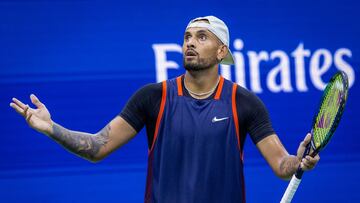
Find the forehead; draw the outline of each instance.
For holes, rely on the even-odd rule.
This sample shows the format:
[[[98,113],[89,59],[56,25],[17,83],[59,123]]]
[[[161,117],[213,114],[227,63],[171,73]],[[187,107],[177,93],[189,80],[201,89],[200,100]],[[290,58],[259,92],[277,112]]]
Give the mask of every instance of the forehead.
[[[191,27],[185,30],[185,34],[191,34],[204,33],[214,37],[216,37],[215,35],[206,28],[198,27]]]

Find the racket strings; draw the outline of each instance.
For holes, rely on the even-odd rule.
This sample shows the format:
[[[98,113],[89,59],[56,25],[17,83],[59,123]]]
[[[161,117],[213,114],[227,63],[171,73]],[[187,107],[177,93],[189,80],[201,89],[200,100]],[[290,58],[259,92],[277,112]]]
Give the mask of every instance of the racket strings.
[[[318,148],[326,144],[326,142],[332,134],[331,131],[333,125],[336,121],[336,115],[340,109],[343,97],[345,93],[344,92],[345,89],[343,85],[342,77],[339,76],[334,79],[334,81],[327,86],[325,90],[324,98],[321,104],[320,110],[316,118],[316,123],[313,129],[314,130],[313,134],[314,138],[315,147]]]

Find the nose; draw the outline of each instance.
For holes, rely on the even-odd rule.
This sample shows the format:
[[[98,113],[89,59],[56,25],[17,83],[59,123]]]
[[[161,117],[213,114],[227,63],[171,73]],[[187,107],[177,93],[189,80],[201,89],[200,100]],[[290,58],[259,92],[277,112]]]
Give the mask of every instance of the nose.
[[[189,48],[195,48],[195,45],[193,37],[191,37],[185,41],[186,47]]]

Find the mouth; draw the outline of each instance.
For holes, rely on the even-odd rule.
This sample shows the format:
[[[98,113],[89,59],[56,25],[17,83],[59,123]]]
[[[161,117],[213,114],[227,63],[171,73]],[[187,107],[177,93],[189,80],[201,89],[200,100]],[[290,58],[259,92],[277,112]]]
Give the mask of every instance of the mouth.
[[[190,58],[188,59],[196,57],[198,54],[193,50],[187,50],[185,53],[185,58]]]

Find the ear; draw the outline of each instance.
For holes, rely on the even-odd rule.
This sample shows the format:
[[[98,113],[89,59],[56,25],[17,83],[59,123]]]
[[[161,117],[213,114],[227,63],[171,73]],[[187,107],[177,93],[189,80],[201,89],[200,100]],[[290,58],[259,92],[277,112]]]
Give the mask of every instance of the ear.
[[[228,51],[227,46],[222,44],[223,45],[220,45],[217,51],[217,59],[220,61],[226,57],[228,53]]]

